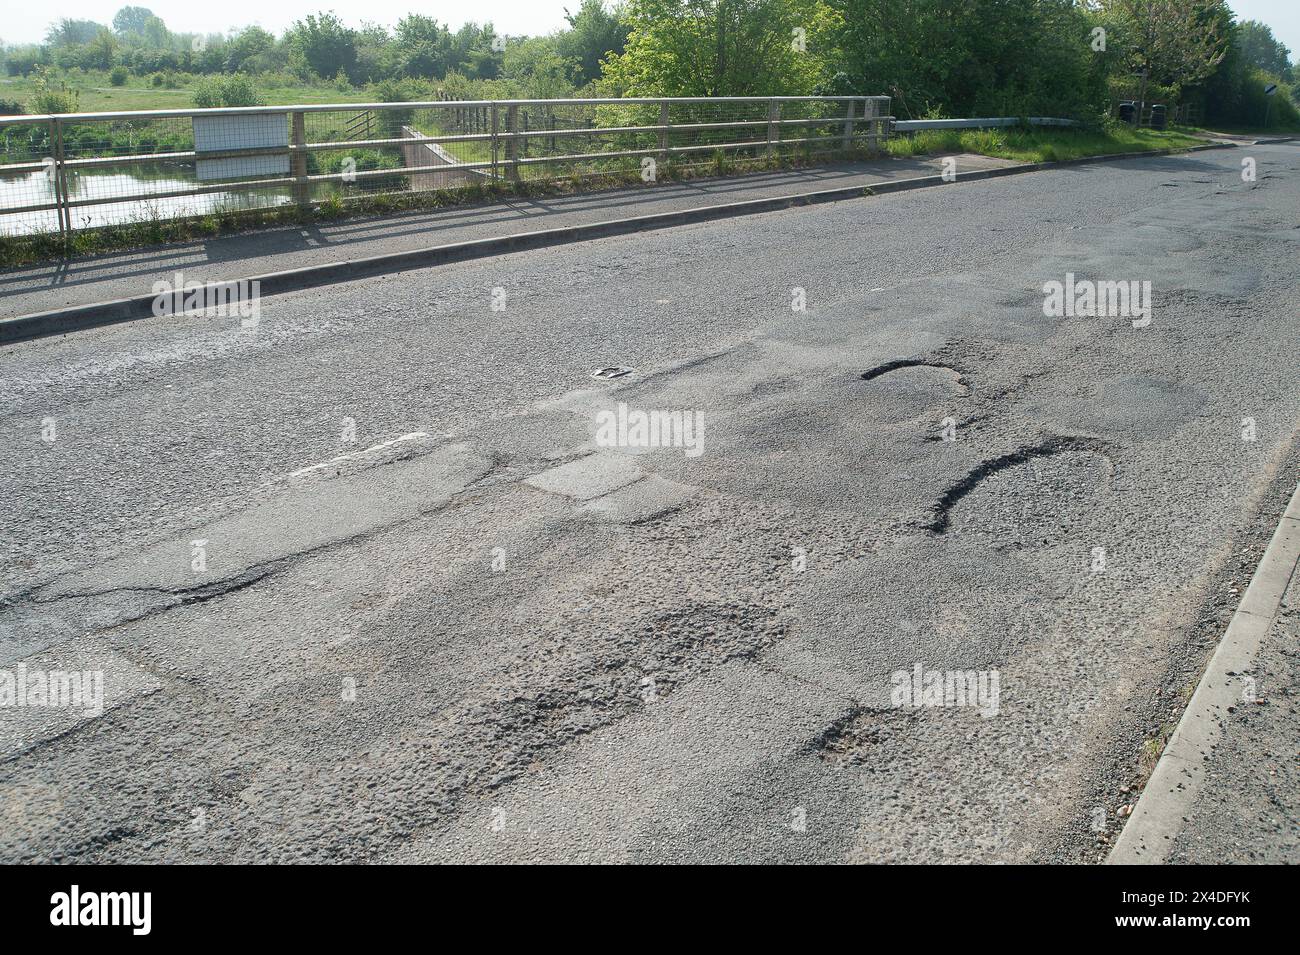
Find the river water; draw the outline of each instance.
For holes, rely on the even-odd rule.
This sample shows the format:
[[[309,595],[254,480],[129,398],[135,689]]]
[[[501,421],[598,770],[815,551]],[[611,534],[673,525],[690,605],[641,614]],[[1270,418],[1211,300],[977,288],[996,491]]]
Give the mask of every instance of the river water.
[[[112,171],[68,171],[69,196],[74,200],[103,197],[105,202],[71,208],[73,228],[79,229],[134,222],[199,215],[228,210],[244,210],[286,204],[292,201],[286,188],[213,192],[189,196],[114,202],[111,197],[188,189],[198,185],[191,165],[161,164],[133,166],[130,172]],[[0,176],[0,208],[54,202],[54,181],[44,170]],[[0,214],[0,234],[17,235],[59,230],[55,210]]]

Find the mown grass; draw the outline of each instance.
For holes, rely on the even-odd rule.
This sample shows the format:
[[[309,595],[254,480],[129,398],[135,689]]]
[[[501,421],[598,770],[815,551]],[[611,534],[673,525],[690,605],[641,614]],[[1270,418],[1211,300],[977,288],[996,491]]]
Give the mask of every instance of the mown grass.
[[[903,157],[964,152],[1023,162],[1049,162],[1083,158],[1089,156],[1160,149],[1176,149],[1198,144],[1203,141],[1176,131],[1159,131],[1117,126],[1096,130],[1003,128],[987,130],[923,130],[911,135],[901,135],[889,140],[888,150],[891,155]]]
[[[204,76],[184,73],[174,74],[178,86],[153,86],[150,77],[131,76],[123,87],[113,87],[106,71],[76,71],[59,73],[59,78],[78,94],[78,112],[104,112],[193,108],[196,87]],[[368,102],[372,94],[365,89],[351,88],[344,90],[331,83],[287,83],[277,75],[255,79],[259,93],[267,106]],[[0,77],[0,98],[27,104],[35,90],[35,77]]]

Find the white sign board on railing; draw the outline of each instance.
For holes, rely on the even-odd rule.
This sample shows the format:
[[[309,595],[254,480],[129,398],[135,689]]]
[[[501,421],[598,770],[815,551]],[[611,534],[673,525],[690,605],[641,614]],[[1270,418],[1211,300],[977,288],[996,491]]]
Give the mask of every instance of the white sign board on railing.
[[[288,113],[238,115],[193,116],[195,150],[197,154],[196,175],[200,181],[226,180],[252,176],[283,176],[289,173],[289,156],[287,151],[289,132]],[[202,153],[283,146],[285,154],[203,160]]]

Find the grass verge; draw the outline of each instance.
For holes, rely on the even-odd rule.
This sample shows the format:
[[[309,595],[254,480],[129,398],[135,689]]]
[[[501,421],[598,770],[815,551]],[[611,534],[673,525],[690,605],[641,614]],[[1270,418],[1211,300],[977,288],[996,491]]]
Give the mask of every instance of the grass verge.
[[[1002,128],[987,130],[923,130],[909,136],[897,136],[888,143],[889,154],[902,157],[946,153],[964,152],[1023,162],[1053,162],[1101,155],[1159,149],[1176,149],[1199,144],[1203,141],[1179,132],[1138,129],[1118,124],[1113,127],[1095,130]]]

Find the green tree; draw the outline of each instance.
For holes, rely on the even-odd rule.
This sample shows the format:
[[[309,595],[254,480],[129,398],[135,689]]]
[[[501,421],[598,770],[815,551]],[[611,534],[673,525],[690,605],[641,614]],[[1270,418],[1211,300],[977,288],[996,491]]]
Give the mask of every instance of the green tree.
[[[450,66],[452,47],[452,35],[446,26],[441,25],[433,18],[417,14],[411,14],[399,20],[393,41],[395,61],[399,74],[404,76],[433,78],[445,75]]]
[[[1224,60],[1229,48],[1231,15],[1224,0],[1100,0],[1101,15],[1110,27],[1110,40],[1119,46],[1129,71],[1140,76],[1139,108],[1145,104],[1147,82],[1155,82],[1179,88],[1200,82],[1210,77]]]
[[[1243,59],[1249,64],[1281,79],[1290,80],[1292,76],[1289,50],[1286,45],[1277,40],[1269,26],[1257,21],[1249,20],[1238,24],[1236,41],[1240,48]]]
[[[146,25],[150,19],[155,18],[151,10],[137,6],[125,6],[116,13],[112,22],[113,29],[119,37],[144,39]]]
[[[364,23],[356,35],[356,80],[363,82],[372,82],[396,76],[398,72],[393,53],[392,39],[387,28],[382,25],[371,23]]]
[[[493,79],[499,75],[505,43],[503,38],[499,38],[492,23],[481,26],[466,24],[453,38],[453,51],[451,68],[462,72],[470,78]]]
[[[560,55],[556,35],[516,39],[507,44],[503,54],[501,76],[512,83],[520,98],[547,99],[572,96],[575,91],[573,79],[580,69],[577,61]]]
[[[229,40],[224,47],[224,69],[228,72],[238,72],[246,68],[254,58],[262,56],[273,50],[276,42],[274,36],[260,26],[250,26]]]
[[[555,53],[558,57],[576,62],[576,79],[579,84],[589,83],[601,75],[601,61],[607,56],[621,54],[624,50],[630,27],[621,17],[618,9],[611,11],[603,0],[583,0],[576,13],[571,13],[566,7],[565,16],[570,28],[558,34]]]
[[[839,57],[825,92],[892,95],[894,113],[909,119],[936,112],[952,116],[1061,114],[1086,115],[1103,110],[1106,100],[1105,78],[1108,61],[1092,48],[1088,15],[1072,0],[828,0],[839,16],[837,38]]]
[[[96,35],[85,47],[83,58],[83,64],[88,68],[107,69],[111,68],[118,45],[117,40],[112,32],[106,28],[101,28]]]
[[[100,24],[93,21],[63,18],[51,24],[46,33],[46,42],[52,47],[67,47],[87,44],[94,40],[97,34],[107,28]]]
[[[27,76],[37,69],[47,61],[47,56],[45,48],[37,45],[9,48],[5,54],[5,71],[10,76]]]
[[[1285,78],[1259,68],[1258,48],[1248,55],[1249,35],[1253,32],[1247,24],[1234,24],[1230,10],[1219,10],[1219,27],[1229,39],[1223,60],[1210,75],[1183,92],[1183,99],[1203,104],[1205,121],[1210,125],[1245,126],[1264,126],[1269,123],[1293,126],[1298,122],[1293,102],[1283,97],[1287,90]],[[1272,97],[1265,94],[1267,84],[1283,80],[1283,87]]]
[[[165,49],[171,46],[171,35],[162,19],[152,15],[144,24],[142,29],[145,46],[155,49]]]
[[[824,66],[817,38],[825,32],[830,10],[817,0],[630,0],[623,12],[630,29],[623,54],[607,57],[603,79],[610,90],[632,95],[665,95],[700,96],[808,94],[816,87]]]
[[[311,14],[293,24],[289,32],[290,48],[301,66],[321,78],[334,78],[341,69],[351,77],[356,69],[355,33],[344,25],[337,15],[332,12],[323,12],[318,14]]]

